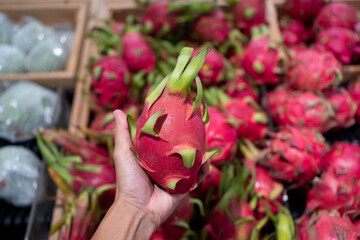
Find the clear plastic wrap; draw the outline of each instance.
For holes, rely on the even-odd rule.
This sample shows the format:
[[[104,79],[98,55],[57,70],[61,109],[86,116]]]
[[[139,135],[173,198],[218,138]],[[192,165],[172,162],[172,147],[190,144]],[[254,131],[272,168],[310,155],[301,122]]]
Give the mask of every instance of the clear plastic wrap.
[[[37,44],[49,38],[54,36],[55,34],[54,30],[49,27],[47,27],[35,20],[30,20],[25,24],[13,35],[12,40],[12,44],[20,49],[26,54],[30,52]]]
[[[17,206],[23,206],[30,205],[35,198],[37,186],[37,180],[39,176],[40,161],[36,155],[26,148],[19,146],[6,146],[0,148],[0,197]]]
[[[24,65],[25,56],[23,52],[16,47],[10,45],[0,44],[0,74],[4,74],[21,73],[25,71],[25,63]]]
[[[10,43],[12,35],[12,30],[13,26],[11,21],[7,16],[6,14],[0,12],[0,44],[6,44]]]
[[[12,142],[29,139],[33,137],[30,133],[33,133],[37,131],[39,127],[48,127],[52,125],[53,117],[58,98],[58,94],[50,90],[31,82],[21,81],[12,85],[0,93],[0,137]]]
[[[62,44],[57,36],[46,39],[46,40],[38,44],[31,50],[29,54],[26,58],[25,63],[26,69],[30,72],[49,72],[63,70],[67,61],[69,54],[66,47]]]

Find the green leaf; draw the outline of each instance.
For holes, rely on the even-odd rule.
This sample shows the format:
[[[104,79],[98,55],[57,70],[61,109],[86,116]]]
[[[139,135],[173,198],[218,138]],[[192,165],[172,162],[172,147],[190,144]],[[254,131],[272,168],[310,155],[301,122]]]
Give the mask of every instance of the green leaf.
[[[158,137],[158,133],[155,133],[154,129],[155,123],[156,125],[157,120],[165,111],[164,109],[153,114],[146,122],[142,128],[141,127],[140,133],[143,133],[148,134],[152,136]]]
[[[264,66],[262,62],[258,60],[256,60],[253,64],[253,68],[256,73],[260,74],[264,73]]]
[[[182,145],[178,146],[174,146],[176,147],[168,154],[170,155],[176,153],[182,156],[183,163],[186,168],[191,168],[193,165],[195,161],[196,151],[196,149],[190,146],[186,145]]]
[[[158,85],[148,96],[146,99],[146,101],[148,104],[148,109],[149,111],[151,107],[157,100],[162,94],[167,84],[169,77],[170,79],[170,74],[168,74]]]
[[[234,224],[237,226],[241,226],[247,223],[252,222],[256,219],[255,218],[251,216],[248,216],[244,217],[238,220],[236,220]]]
[[[175,189],[177,184],[181,179],[182,178],[180,178],[172,180],[166,184],[166,188],[167,187],[172,190],[174,190]]]
[[[203,89],[201,81],[199,77],[198,76],[194,79],[196,80],[197,91],[197,95],[193,104],[190,114],[188,118],[190,118],[196,109],[199,108],[202,102],[203,96]]]
[[[100,76],[102,71],[102,67],[100,66],[96,66],[92,71],[93,76],[96,80],[99,79]]]
[[[190,200],[192,204],[198,206],[199,210],[201,216],[204,217],[205,215],[205,211],[204,206],[201,200],[196,198],[191,198],[191,200]]]
[[[137,125],[134,119],[129,115],[127,115],[127,120],[129,131],[130,136],[133,142],[134,142],[136,134]]]

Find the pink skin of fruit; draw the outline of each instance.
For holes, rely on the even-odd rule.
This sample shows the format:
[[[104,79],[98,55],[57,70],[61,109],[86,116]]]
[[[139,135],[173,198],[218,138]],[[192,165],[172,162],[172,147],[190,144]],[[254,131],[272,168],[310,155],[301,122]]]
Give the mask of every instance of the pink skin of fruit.
[[[335,57],[332,53],[316,49],[308,49],[303,51],[297,51],[295,55],[290,64],[290,68],[288,74],[289,81],[290,87],[296,90],[323,90],[330,87],[334,85],[340,81],[342,77],[342,68],[339,63]]]
[[[95,130],[96,131],[113,131],[115,128],[115,120],[112,112],[107,112],[97,115],[91,124],[91,129]]]
[[[288,99],[292,92],[291,91],[287,89],[287,87],[283,85],[279,85],[279,86],[274,89],[274,90],[267,93],[267,98],[269,111],[271,116],[275,122],[280,122],[280,116],[283,114],[285,105]]]
[[[111,30],[115,32],[116,34],[121,35],[122,35],[125,25],[123,22],[113,22],[115,23],[111,23],[110,26]]]
[[[314,24],[316,31],[320,31],[332,27],[340,27],[347,28],[351,30],[354,30],[357,19],[357,11],[355,7],[348,4],[344,2],[331,2],[322,8],[316,18]]]
[[[342,236],[345,236],[345,239],[350,240],[355,240],[359,239],[360,235],[359,228],[355,227],[348,217],[344,216],[342,218],[339,213],[335,211],[333,212],[322,211],[314,213],[312,216],[303,219],[303,220],[298,227],[299,229],[300,240],[313,240],[342,239]]]
[[[204,86],[215,86],[219,84],[223,79],[223,78],[225,71],[225,60],[224,56],[215,49],[212,49],[207,55],[205,62],[198,74]],[[193,51],[192,56],[195,56],[201,49],[198,48]]]
[[[304,128],[300,129],[300,128],[287,127],[277,132],[268,144],[268,148],[264,150],[266,154],[260,161],[260,165],[264,166],[269,170],[269,174],[274,178],[283,182],[287,182],[299,186],[303,185],[318,174],[323,168],[324,164],[321,158],[327,153],[327,146],[324,137],[317,132]]]
[[[235,26],[244,32],[245,34],[250,35],[251,33],[251,28],[266,23],[265,14],[265,2],[262,0],[241,0],[243,1],[238,1],[234,7],[233,8],[233,13]]]
[[[290,16],[294,18],[302,21],[309,22],[313,20],[316,16],[320,10],[325,4],[325,0],[288,0],[285,6],[285,10]]]
[[[332,52],[339,61],[346,65],[351,63],[354,59],[358,59],[360,55],[360,41],[359,37],[356,32],[346,28],[335,27],[331,27],[320,32],[319,36],[318,34],[316,45],[323,48],[328,51]]]
[[[234,82],[230,83],[227,93],[228,95],[234,98],[241,99],[245,97],[251,97],[255,102],[259,103],[259,98],[258,94],[253,88],[249,82],[244,78],[240,76],[238,76]]]
[[[335,114],[331,119],[329,124],[329,128],[338,129],[347,128],[355,124],[355,115],[357,111],[357,104],[347,90],[343,88],[336,90],[331,90],[325,93],[328,100],[332,106],[334,110]]]
[[[350,176],[354,176],[358,179],[360,179],[360,145],[353,143],[335,142],[332,147],[330,151],[325,155],[324,160],[327,168],[331,169],[336,174],[346,174]]]
[[[154,69],[155,65],[155,55],[152,48],[150,44],[146,42],[145,38],[143,37],[141,33],[134,31],[129,31],[124,34],[122,39],[123,41],[123,54],[122,56],[127,65],[131,72],[137,72],[143,70],[147,73],[149,73]]]
[[[205,199],[207,195],[211,190],[212,193],[211,200],[214,200],[218,198],[218,188],[220,183],[222,172],[215,166],[211,164],[210,169],[208,174],[195,190],[191,192],[191,195],[196,198]]]
[[[355,81],[350,82],[349,87],[348,85],[348,90],[350,94],[354,100],[357,105],[357,111],[356,113],[357,121],[360,122],[360,88],[360,78],[359,78]]]
[[[230,160],[236,154],[237,133],[236,129],[228,123],[227,124],[228,117],[220,111],[212,107],[208,107],[209,117],[210,115],[210,121],[206,128],[207,149],[217,149],[220,151],[211,158],[211,163],[215,165],[220,165]]]
[[[336,210],[343,214],[348,211],[357,210],[359,207],[360,188],[359,184],[355,177],[350,175],[344,174],[335,174],[334,169],[329,167],[321,176],[321,178],[315,178],[313,181],[313,185],[312,189],[308,192],[307,196],[306,207],[307,211],[312,211],[313,209],[322,210],[320,209],[332,210]]]
[[[151,34],[156,35],[163,32],[172,31],[176,29],[179,25],[176,21],[177,13],[175,12],[170,13],[169,10],[169,6],[170,2],[167,0],[162,0],[160,1],[152,2],[148,7],[145,12],[143,16],[142,15],[141,23],[145,28],[149,28]]]
[[[308,39],[308,35],[307,30],[305,26],[301,21],[293,19],[289,19],[287,18],[283,20],[285,21],[280,21],[281,32],[283,37],[284,43],[287,46],[297,45],[301,43],[303,43]]]
[[[215,207],[210,214],[209,218],[209,222],[205,227],[209,234],[210,240],[231,240],[235,239],[240,240],[246,240],[250,239],[251,233],[253,228],[256,224],[255,220],[255,215],[251,210],[247,203],[244,202],[240,205],[237,198],[234,198],[229,201],[228,206],[231,217],[230,217],[223,211]],[[254,218],[254,220],[241,225],[242,226],[236,226],[233,222],[245,217],[250,217]]]
[[[92,86],[92,92],[94,96],[95,104],[102,106],[106,109],[113,110],[119,108],[126,100],[129,94],[131,83],[131,77],[128,69],[124,61],[120,57],[116,56],[102,56],[91,66]]]
[[[277,49],[270,46],[270,40],[266,37],[258,37],[251,40],[247,47],[245,49],[243,54],[242,65],[247,75],[251,77],[255,80],[257,84],[277,84],[280,80],[277,72],[280,67],[280,57]]]
[[[334,111],[330,103],[324,98],[311,92],[295,92],[289,96],[284,104],[284,108],[278,110],[282,112],[278,113],[279,118],[276,123],[280,126],[304,127],[309,129],[316,130],[322,133],[326,132],[329,128],[329,124],[331,120],[334,115]]]
[[[188,194],[181,200],[179,204],[174,211],[167,220],[163,223],[161,225],[153,234],[150,238],[150,240],[179,240],[186,236],[187,229],[185,228],[180,226],[176,226],[176,223],[180,221],[189,222],[192,216],[193,211],[193,207]]]
[[[173,73],[164,79],[148,96],[145,101],[144,109],[138,120],[134,148],[135,148],[134,155],[140,164],[154,181],[165,189],[167,192],[177,194],[185,193],[194,189],[200,180],[199,176],[201,167],[205,165],[208,155],[205,155],[206,147],[205,122],[203,120],[204,113],[201,108],[201,101],[193,101],[189,95],[190,87],[202,66],[205,61],[207,49],[202,50],[197,56],[191,58],[192,48],[183,48],[178,58],[177,64]],[[201,80],[196,78],[197,87],[200,88]],[[198,91],[199,100],[203,98],[200,94],[202,91]]]
[[[224,12],[220,9],[216,9],[201,17],[195,22],[193,30],[197,37],[203,42],[209,41],[216,45],[222,44],[228,37],[230,30],[230,25],[227,20]]]

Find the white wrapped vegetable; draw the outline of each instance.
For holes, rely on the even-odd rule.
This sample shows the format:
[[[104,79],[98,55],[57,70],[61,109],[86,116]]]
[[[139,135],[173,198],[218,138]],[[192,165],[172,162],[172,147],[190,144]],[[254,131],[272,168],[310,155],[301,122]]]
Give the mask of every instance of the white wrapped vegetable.
[[[30,138],[29,133],[36,132],[39,127],[50,127],[52,123],[54,112],[58,98],[58,94],[50,90],[31,82],[22,81],[14,84],[0,93],[0,137],[1,137],[10,141],[25,140],[26,137],[18,137],[24,135]]]
[[[5,44],[6,44],[10,43],[12,34],[12,23],[10,19],[6,16],[6,14],[0,12],[0,43]]]
[[[37,182],[39,175],[40,161],[36,155],[26,148],[19,146],[6,146],[0,148],[0,197],[17,206],[26,206],[31,204],[36,196]]]
[[[17,48],[18,47],[8,45],[4,45],[0,44],[0,74],[4,74],[21,73],[25,71],[25,66],[24,64],[25,56],[22,51]]]

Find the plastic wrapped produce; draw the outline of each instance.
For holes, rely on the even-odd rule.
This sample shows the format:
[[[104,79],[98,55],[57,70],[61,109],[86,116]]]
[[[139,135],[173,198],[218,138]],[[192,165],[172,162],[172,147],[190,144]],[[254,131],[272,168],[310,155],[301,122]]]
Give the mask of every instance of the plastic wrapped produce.
[[[0,149],[0,197],[13,204],[17,206],[23,206],[30,205],[33,201],[35,197],[36,193],[37,185],[37,180],[39,176],[39,172],[40,162],[37,156],[29,150],[23,147],[19,146],[6,146],[1,148]]]
[[[25,71],[25,67],[24,62],[25,56],[23,52],[16,47],[8,45],[2,44],[0,44],[0,74],[20,73]]]
[[[10,141],[24,140],[31,137],[28,133],[36,131],[40,127],[49,127],[52,123],[52,118],[59,95],[52,91],[30,82],[19,82],[4,90],[0,95],[0,137],[4,138]]]
[[[63,70],[67,61],[69,54],[66,47],[60,41],[57,36],[45,40],[34,47],[26,58],[25,63],[26,69],[30,72],[49,72],[54,71]]]
[[[30,21],[21,27],[12,38],[12,44],[16,46],[20,49],[26,54],[30,52],[36,45],[42,41],[55,35],[55,32],[50,28],[45,26],[39,22],[35,20],[31,21]]]
[[[0,43],[10,43],[12,34],[12,23],[5,14],[0,12]]]

